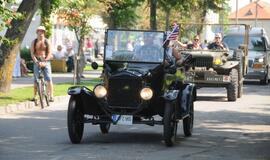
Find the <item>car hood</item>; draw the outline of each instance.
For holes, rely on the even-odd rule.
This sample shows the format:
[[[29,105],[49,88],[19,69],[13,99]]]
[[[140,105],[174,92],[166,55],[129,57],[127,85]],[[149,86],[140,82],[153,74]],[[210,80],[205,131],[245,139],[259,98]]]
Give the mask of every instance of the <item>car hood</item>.
[[[143,69],[131,68],[127,68],[125,69],[119,70],[113,73],[114,76],[119,76],[128,75],[138,77],[143,77],[148,75],[149,73],[149,71]]]
[[[257,58],[261,58],[265,56],[265,52],[259,51],[261,52],[255,51],[251,51],[249,50],[248,54],[248,58],[249,60],[253,60]]]

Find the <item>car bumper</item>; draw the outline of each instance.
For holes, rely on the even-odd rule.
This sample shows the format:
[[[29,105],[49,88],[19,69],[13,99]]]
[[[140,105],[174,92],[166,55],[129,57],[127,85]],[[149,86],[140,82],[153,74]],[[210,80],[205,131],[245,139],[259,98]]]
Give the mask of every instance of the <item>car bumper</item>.
[[[199,76],[193,73],[186,73],[185,83],[186,82],[191,83],[195,83],[197,87],[198,86],[213,87],[225,86],[230,83],[231,83],[231,77],[228,75],[223,75],[211,74],[207,74],[201,75]]]
[[[261,80],[265,78],[266,74],[266,71],[264,70],[259,70],[257,71],[253,70],[249,70],[249,72],[243,77],[246,79],[257,79]]]

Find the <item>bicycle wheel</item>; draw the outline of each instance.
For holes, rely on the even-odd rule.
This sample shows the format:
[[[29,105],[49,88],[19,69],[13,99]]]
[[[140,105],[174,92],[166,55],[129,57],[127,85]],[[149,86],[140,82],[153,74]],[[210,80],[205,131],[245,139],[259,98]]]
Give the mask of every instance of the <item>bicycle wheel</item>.
[[[41,81],[38,81],[37,84],[37,90],[39,97],[40,103],[42,110],[44,107],[44,103],[43,98],[44,100],[43,91],[42,92],[43,89]]]
[[[49,106],[49,96],[47,88],[47,83],[43,80],[42,79],[43,92],[45,101],[46,101],[47,106]]]

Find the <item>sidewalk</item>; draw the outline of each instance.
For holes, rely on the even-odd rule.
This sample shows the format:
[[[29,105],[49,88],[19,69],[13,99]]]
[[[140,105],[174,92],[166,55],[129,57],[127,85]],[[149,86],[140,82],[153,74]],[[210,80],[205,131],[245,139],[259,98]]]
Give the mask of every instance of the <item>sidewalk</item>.
[[[33,77],[21,77],[17,78],[13,78],[12,85],[11,84],[11,89],[18,88],[26,87],[29,86],[33,86]],[[52,79],[54,84],[69,82],[73,82],[73,73],[52,73]],[[91,80],[92,78],[96,78],[100,76],[101,72],[102,71],[84,71],[83,76],[84,74],[85,78],[81,78],[81,80]]]
[[[35,108],[36,107],[33,102],[29,101],[25,101],[27,102],[24,102],[16,104],[11,104],[7,106],[3,107],[0,107],[0,115],[8,113],[13,112],[21,111]],[[29,87],[33,86],[33,77],[20,77],[18,78],[13,78],[12,84],[11,85],[11,89],[18,88]],[[52,73],[52,79],[54,84],[70,82],[73,82],[73,73]],[[93,70],[95,71],[84,71],[83,76],[84,74],[85,78],[81,78],[81,80],[91,80],[91,79],[99,77],[101,75],[101,71],[97,71]],[[55,103],[61,102],[62,100],[66,99],[68,95],[64,96],[55,97]]]
[[[17,78],[13,78],[13,83],[12,81],[11,89],[18,88],[26,87],[29,86],[33,86],[33,77],[21,77]],[[69,82],[73,82],[73,73],[52,73],[52,79],[54,84],[61,83]],[[83,74],[86,77],[81,79],[82,80],[90,80],[90,79],[99,77],[101,73],[101,71],[98,71],[95,70],[91,71],[84,71]],[[102,65],[102,59],[97,59],[96,62],[100,65]],[[86,64],[89,65],[91,64]]]

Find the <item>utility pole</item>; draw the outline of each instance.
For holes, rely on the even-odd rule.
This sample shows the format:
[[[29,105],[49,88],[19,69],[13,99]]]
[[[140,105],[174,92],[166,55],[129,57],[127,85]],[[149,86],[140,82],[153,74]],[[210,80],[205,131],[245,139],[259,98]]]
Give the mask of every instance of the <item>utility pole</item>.
[[[238,24],[238,0],[236,0],[236,24]]]
[[[260,0],[256,0],[256,7],[255,20],[255,27],[257,27],[257,23],[258,13],[258,1]]]

